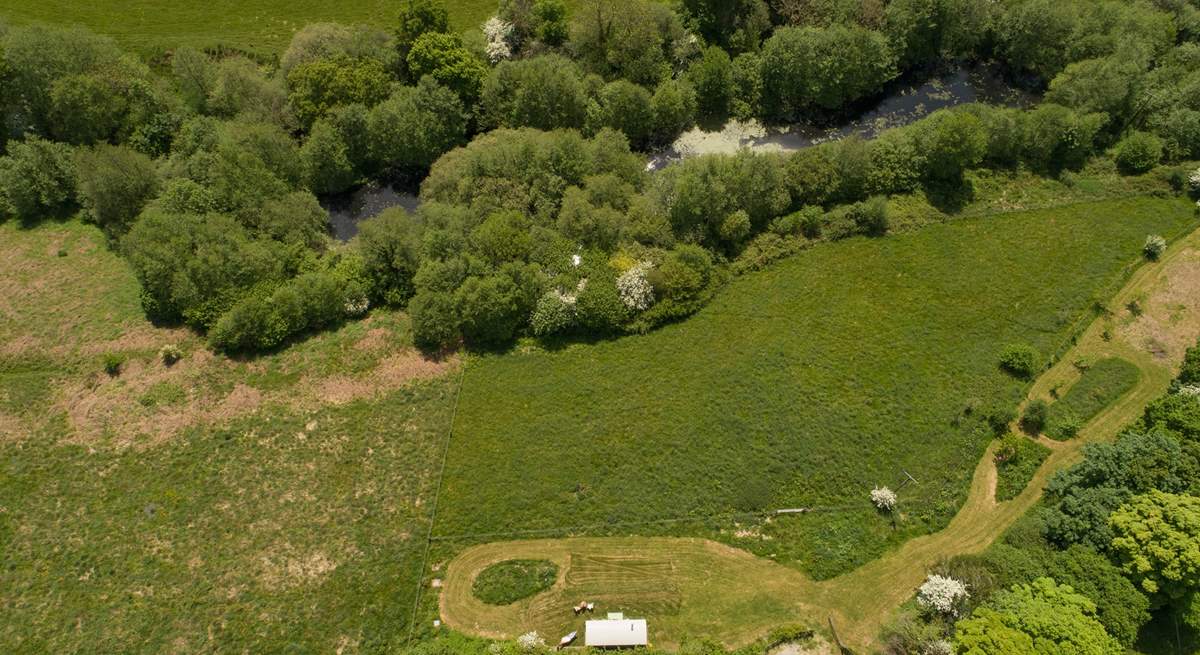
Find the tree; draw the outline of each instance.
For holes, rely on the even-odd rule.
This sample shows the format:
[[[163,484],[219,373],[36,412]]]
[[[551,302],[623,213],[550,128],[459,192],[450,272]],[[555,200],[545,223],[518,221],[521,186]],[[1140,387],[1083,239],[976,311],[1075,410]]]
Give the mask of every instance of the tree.
[[[968,112],[938,111],[921,122],[917,131],[916,145],[924,157],[926,177],[936,181],[959,185],[965,170],[977,166],[986,154],[988,143],[988,136],[979,120]]]
[[[414,278],[421,263],[421,248],[423,225],[400,207],[394,207],[359,223],[358,245],[369,284],[368,293],[374,302],[397,306],[403,305],[415,292]]]
[[[462,334],[469,344],[487,347],[501,346],[511,340],[525,317],[521,316],[517,287],[509,277],[503,275],[469,276],[455,293],[454,299],[460,315]]]
[[[204,113],[207,108],[207,102],[215,82],[216,70],[213,64],[206,54],[194,48],[185,46],[175,49],[171,56],[171,70],[182,99],[189,108],[198,113]]]
[[[348,148],[338,129],[329,120],[321,119],[312,125],[309,135],[300,150],[300,157],[304,172],[305,183],[315,194],[335,194],[344,191],[352,186],[357,179],[354,166],[349,157]]]
[[[1014,375],[1021,378],[1029,378],[1041,368],[1040,355],[1036,349],[1027,344],[1009,344],[1001,352],[999,362],[1001,368]]]
[[[589,113],[588,121],[591,131],[597,131],[604,127],[613,128],[625,134],[634,148],[639,149],[646,147],[650,141],[655,127],[655,114],[651,105],[652,95],[644,88],[626,80],[616,80],[605,85],[598,94],[597,102]]]
[[[535,38],[545,44],[552,47],[560,46],[567,40],[569,33],[566,4],[561,0],[535,0],[532,9],[535,25],[534,30]]]
[[[421,292],[412,298],[408,306],[408,312],[411,317],[414,343],[420,348],[427,351],[435,351],[453,346],[462,337],[459,329],[458,306],[455,299],[451,294],[443,292]]]
[[[408,69],[408,57],[416,41],[422,36],[429,33],[449,33],[448,12],[439,0],[405,0],[401,7],[394,36],[394,41],[397,52],[400,77],[408,77],[412,74]]]
[[[1200,591],[1200,497],[1152,491],[1132,498],[1111,514],[1108,521],[1113,535],[1112,552],[1118,563],[1130,577],[1157,605],[1176,604],[1186,608]]]
[[[1164,142],[1157,136],[1146,132],[1136,131],[1128,135],[1117,144],[1115,151],[1115,160],[1118,166],[1123,172],[1135,174],[1142,173],[1149,171],[1161,161],[1163,154]]]
[[[695,20],[701,33],[707,41],[723,46],[731,46],[735,50],[752,50],[757,49],[761,35],[770,28],[770,20],[767,6],[763,0],[683,0],[682,5],[684,12]]]
[[[1084,447],[1084,457],[1081,462],[1051,478],[1046,487],[1048,503],[1043,519],[1047,538],[1060,545],[1082,543],[1104,551],[1110,547],[1113,535],[1108,521],[1109,515],[1136,494],[1143,494],[1155,489],[1171,493],[1179,493],[1188,489],[1189,481],[1200,475],[1200,470],[1194,457],[1182,448],[1178,440],[1160,429],[1148,432],[1124,434],[1113,443],[1089,444]]]
[[[1095,618],[1095,604],[1068,586],[1061,586],[1048,578],[1039,578],[1030,585],[1015,585],[1010,589],[996,594],[986,603],[975,610],[970,617],[956,623],[954,643],[958,652],[964,655],[1050,655],[1060,653],[1075,653],[1079,655],[1121,655],[1125,649],[1105,631],[1103,625]]]
[[[455,35],[440,33],[426,33],[415,41],[407,57],[407,62],[410,76],[417,80],[428,75],[439,84],[456,93],[463,102],[464,106],[472,106],[478,99],[482,83],[488,72],[488,66],[463,46],[461,38]]]
[[[292,127],[293,119],[288,110],[287,91],[281,80],[267,77],[254,62],[244,57],[223,58],[217,65],[213,83],[206,105],[210,112],[218,116],[230,118],[239,117],[269,122],[282,127]]]
[[[76,166],[80,202],[91,221],[100,226],[110,238],[116,238],[125,233],[147,202],[157,195],[159,190],[159,180],[153,160],[143,154],[126,147],[102,144],[93,148],[81,149],[76,153]]]
[[[677,17],[668,7],[646,0],[587,0],[575,11],[571,26],[570,45],[586,67],[608,79],[623,78],[638,84],[654,85],[672,71],[667,55],[675,39],[682,38],[683,32]]]
[[[697,107],[697,99],[695,91],[690,84],[685,81],[671,79],[662,81],[656,88],[651,100],[651,107],[653,115],[653,128],[651,138],[652,143],[669,144],[684,131],[694,125]]]
[[[480,122],[487,130],[502,127],[531,127],[543,130],[562,128],[580,128],[584,124],[588,102],[581,74],[574,62],[559,55],[544,55],[524,59],[500,62],[483,83],[480,101]]]
[[[462,142],[466,131],[466,118],[461,101],[452,91],[436,83],[432,79],[424,78],[416,87],[401,87],[385,101],[370,110],[367,121],[370,138],[371,157],[378,166],[387,169],[401,171],[423,170],[431,165],[444,153]]]
[[[24,221],[32,221],[70,208],[76,200],[76,166],[70,146],[33,137],[29,137],[23,141],[8,144],[8,155],[0,158],[0,212],[18,217]]]
[[[896,74],[894,57],[883,35],[855,26],[835,25],[828,28],[780,28],[764,43],[761,62],[763,85],[762,112],[769,118],[786,120],[812,109],[836,110],[848,103],[875,92]]]
[[[710,46],[703,51],[701,57],[692,62],[687,72],[687,78],[695,89],[700,117],[722,120],[728,115],[731,109],[735,89],[734,85],[732,60],[724,50],[715,46]]]
[[[371,59],[352,59],[343,55],[335,58],[314,60],[297,65],[286,76],[291,107],[302,128],[308,129],[314,121],[324,116],[335,106],[358,103],[369,107],[383,101],[388,95],[391,84],[390,76],[381,63]]]

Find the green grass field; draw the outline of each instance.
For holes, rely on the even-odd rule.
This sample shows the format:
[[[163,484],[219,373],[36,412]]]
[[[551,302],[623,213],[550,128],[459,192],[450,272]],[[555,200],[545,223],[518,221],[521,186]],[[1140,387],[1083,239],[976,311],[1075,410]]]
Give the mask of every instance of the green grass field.
[[[73,221],[27,228],[0,222],[0,653],[342,652],[386,651],[406,638],[429,520],[429,506],[458,378],[412,355],[407,319],[395,312],[381,312],[252,361],[213,356],[190,331],[151,326],[142,316],[136,280],[123,260],[107,249],[99,229]],[[160,346],[178,343],[185,357],[168,368],[156,357]],[[106,353],[124,359],[121,374],[111,377],[102,370]]]
[[[479,359],[466,373],[435,532],[443,538],[468,541],[564,532],[710,535],[824,578],[852,569],[908,537],[943,526],[963,500],[975,464],[990,438],[965,408],[1019,402],[1024,385],[998,371],[996,358],[1004,343],[1029,342],[1047,354],[1059,351],[1097,297],[1106,297],[1138,257],[1146,233],[1178,234],[1192,222],[1192,206],[1176,200],[1134,199],[967,220],[882,239],[856,239],[822,246],[731,283],[700,315],[649,335],[547,351],[534,348]],[[870,507],[866,496],[874,485],[898,486],[906,470],[921,482],[902,490],[897,527]],[[740,523],[705,517],[794,506],[829,508],[809,515]],[[696,517],[694,522],[638,525],[674,517]]]
[[[184,45],[202,47],[225,45],[265,55],[276,54],[286,47],[295,31],[307,24],[317,22],[363,23],[389,28],[396,19],[399,3],[392,0],[298,0],[290,2],[279,0],[214,0],[207,2],[164,2],[152,0],[110,0],[94,3],[84,3],[67,0],[13,0],[0,9],[0,18],[15,23],[40,22],[60,24],[78,24],[113,37],[122,45],[143,54],[152,54]],[[446,4],[453,27],[463,31],[477,27],[497,10],[497,0],[448,0]]]
[[[1047,457],[1051,452],[1049,448],[1030,439],[1022,437],[1018,440],[1018,453],[1015,460],[997,463],[997,480],[995,494],[996,501],[1001,502],[1013,499],[1023,491]]]
[[[1046,433],[1053,438],[1062,438],[1056,427],[1065,420],[1070,421],[1073,416],[1076,425],[1081,425],[1091,419],[1099,412],[1136,385],[1139,375],[1137,367],[1130,362],[1117,358],[1106,358],[1092,364],[1085,369],[1077,382],[1070,386],[1060,399],[1050,405]]]

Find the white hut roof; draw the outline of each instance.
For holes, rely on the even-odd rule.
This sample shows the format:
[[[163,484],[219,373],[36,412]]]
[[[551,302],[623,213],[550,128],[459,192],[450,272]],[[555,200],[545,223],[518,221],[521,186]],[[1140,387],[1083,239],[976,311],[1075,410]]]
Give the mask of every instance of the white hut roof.
[[[587,620],[585,628],[585,645],[599,647],[647,646],[647,624],[645,619],[607,619],[605,620]]]

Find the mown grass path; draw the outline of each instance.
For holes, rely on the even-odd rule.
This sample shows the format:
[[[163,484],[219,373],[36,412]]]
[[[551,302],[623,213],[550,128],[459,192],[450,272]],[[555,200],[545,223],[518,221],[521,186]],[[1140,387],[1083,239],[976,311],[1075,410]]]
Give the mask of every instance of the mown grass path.
[[[579,593],[598,593],[606,586],[615,590],[601,609],[617,607],[641,610],[650,620],[652,641],[668,648],[688,634],[710,636],[732,647],[749,643],[780,623],[801,622],[818,627],[831,617],[845,645],[865,653],[874,643],[883,624],[923,580],[928,569],[944,558],[982,551],[1037,502],[1049,477],[1079,460],[1084,443],[1110,440],[1168,386],[1186,346],[1200,331],[1200,274],[1200,233],[1199,229],[1174,243],[1159,261],[1139,267],[1108,305],[1113,312],[1094,321],[1070,350],[1032,384],[1028,398],[1047,397],[1051,388],[1071,384],[1080,377],[1074,363],[1082,358],[1120,357],[1138,366],[1141,375],[1137,385],[1087,422],[1076,439],[1066,442],[1040,439],[1053,450],[1023,492],[1009,502],[995,502],[996,471],[990,447],[976,467],[967,501],[945,529],[910,540],[884,556],[839,577],[818,583],[796,570],[711,541],[673,538],[574,538],[496,542],[467,548],[447,566],[440,604],[441,616],[455,630],[492,637],[512,637],[531,629],[542,630],[549,640],[576,623],[568,611]],[[471,583],[477,573],[496,561],[515,558],[546,558],[560,565],[559,579],[550,591],[506,607],[486,606],[471,595]],[[598,559],[652,563],[668,563],[652,574],[612,572],[605,580],[573,578],[571,568]],[[650,598],[645,589],[657,586],[672,598]],[[806,520],[802,515],[778,520]]]

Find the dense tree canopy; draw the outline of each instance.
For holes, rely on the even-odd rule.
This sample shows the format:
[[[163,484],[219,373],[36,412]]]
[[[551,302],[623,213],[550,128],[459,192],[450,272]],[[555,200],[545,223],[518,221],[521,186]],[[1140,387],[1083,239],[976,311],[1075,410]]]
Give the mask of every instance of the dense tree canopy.
[[[1120,655],[1125,649],[1107,633],[1095,616],[1095,604],[1068,586],[1057,584],[1049,578],[1041,578],[1028,585],[1018,585],[996,594],[986,603],[975,610],[970,617],[958,622],[955,633],[955,644],[958,652],[968,655],[1053,655],[1060,653],[1077,653],[1081,655]]]

